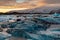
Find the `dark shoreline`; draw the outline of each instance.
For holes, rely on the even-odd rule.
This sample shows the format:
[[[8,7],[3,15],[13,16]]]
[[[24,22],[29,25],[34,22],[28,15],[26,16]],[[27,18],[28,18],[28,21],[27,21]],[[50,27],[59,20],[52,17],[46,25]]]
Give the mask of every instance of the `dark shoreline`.
[[[17,15],[24,14],[55,14],[53,13],[0,13],[0,15],[16,15],[19,14]]]

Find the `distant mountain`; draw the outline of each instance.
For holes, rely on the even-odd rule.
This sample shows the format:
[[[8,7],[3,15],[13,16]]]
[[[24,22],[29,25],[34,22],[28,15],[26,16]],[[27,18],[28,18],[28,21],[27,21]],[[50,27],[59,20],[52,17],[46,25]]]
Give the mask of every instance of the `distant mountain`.
[[[49,13],[60,13],[60,9],[56,10],[53,10]]]
[[[11,13],[15,12],[22,13],[49,13],[53,10],[57,10],[60,9],[60,7],[56,7],[55,5],[55,7],[43,6],[44,7],[40,7],[32,9],[21,10],[17,10],[9,11]]]

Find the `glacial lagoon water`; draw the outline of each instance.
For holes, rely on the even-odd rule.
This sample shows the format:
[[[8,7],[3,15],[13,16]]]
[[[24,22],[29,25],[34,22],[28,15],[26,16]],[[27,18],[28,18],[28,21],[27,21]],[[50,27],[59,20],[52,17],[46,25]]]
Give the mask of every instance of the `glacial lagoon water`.
[[[20,21],[12,22],[12,23],[10,23],[8,22],[9,20],[16,20],[17,18],[16,15],[0,15],[0,22],[8,22],[7,24],[4,23],[0,25],[1,26],[1,28],[5,29],[6,28],[7,29],[6,32],[7,34],[4,34],[4,32],[2,32],[0,33],[0,38],[1,40],[9,40],[8,38],[10,38],[10,37],[20,37],[20,38],[24,38],[25,40],[60,40],[60,25],[59,26],[58,25],[56,26],[57,25],[49,24],[45,22],[43,20],[47,21],[47,20],[45,20],[46,19],[48,18],[48,22],[52,21],[51,22],[54,22],[54,23],[60,23],[60,21],[57,20],[60,19],[60,18],[57,19],[57,18],[52,17],[52,19],[51,19],[51,17],[49,16],[48,17],[39,17],[34,20],[33,20],[33,18],[32,19],[25,20],[25,19],[23,21],[21,20]],[[43,19],[41,23],[41,19]],[[55,16],[56,16],[56,13]],[[54,20],[54,19],[56,19]],[[6,27],[6,26],[8,26]],[[54,16],[54,15],[53,15]],[[51,19],[51,20],[50,19]],[[53,21],[52,20],[53,20]],[[3,26],[2,26],[3,25]],[[52,25],[53,25],[53,26]],[[11,40],[11,39],[10,40]],[[18,39],[17,39],[18,40]]]

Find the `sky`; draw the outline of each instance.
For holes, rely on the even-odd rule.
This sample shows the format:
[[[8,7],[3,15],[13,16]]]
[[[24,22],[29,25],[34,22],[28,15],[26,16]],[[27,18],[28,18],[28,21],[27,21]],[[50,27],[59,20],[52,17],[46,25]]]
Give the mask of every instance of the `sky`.
[[[22,3],[27,2],[32,3],[43,2],[47,4],[60,4],[60,0],[0,0],[0,7],[2,5],[6,6],[4,5],[11,5],[15,3]]]
[[[54,7],[54,6],[60,6],[60,0],[0,0],[0,10],[2,10],[2,11],[5,10],[6,11],[5,9],[9,10],[9,9],[18,9],[19,10],[20,9],[20,10],[23,10],[23,9],[31,9],[31,8],[42,7],[42,6],[53,6]],[[4,9],[2,10],[2,9]],[[20,8],[21,8],[21,9]]]

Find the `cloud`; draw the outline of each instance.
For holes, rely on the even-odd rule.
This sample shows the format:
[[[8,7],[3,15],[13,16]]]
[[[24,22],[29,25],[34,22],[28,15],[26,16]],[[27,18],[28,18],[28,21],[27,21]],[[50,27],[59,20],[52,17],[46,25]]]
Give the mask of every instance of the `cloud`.
[[[12,6],[17,5],[23,6],[22,5],[28,6],[26,5],[31,6],[37,6],[45,4],[49,6],[49,5],[52,6],[52,5],[49,4],[53,4],[53,6],[57,5],[57,6],[60,5],[60,0],[0,0],[0,6],[9,6],[14,5]],[[18,4],[21,3],[23,4]]]
[[[46,3],[51,4],[60,4],[60,0],[45,0]]]
[[[44,0],[0,0],[0,6],[9,6],[14,5],[18,3],[27,3],[28,5],[31,4],[32,6],[39,5],[35,3],[42,2]]]
[[[14,4],[14,0],[0,0],[0,6],[5,6],[12,5],[13,2]]]

